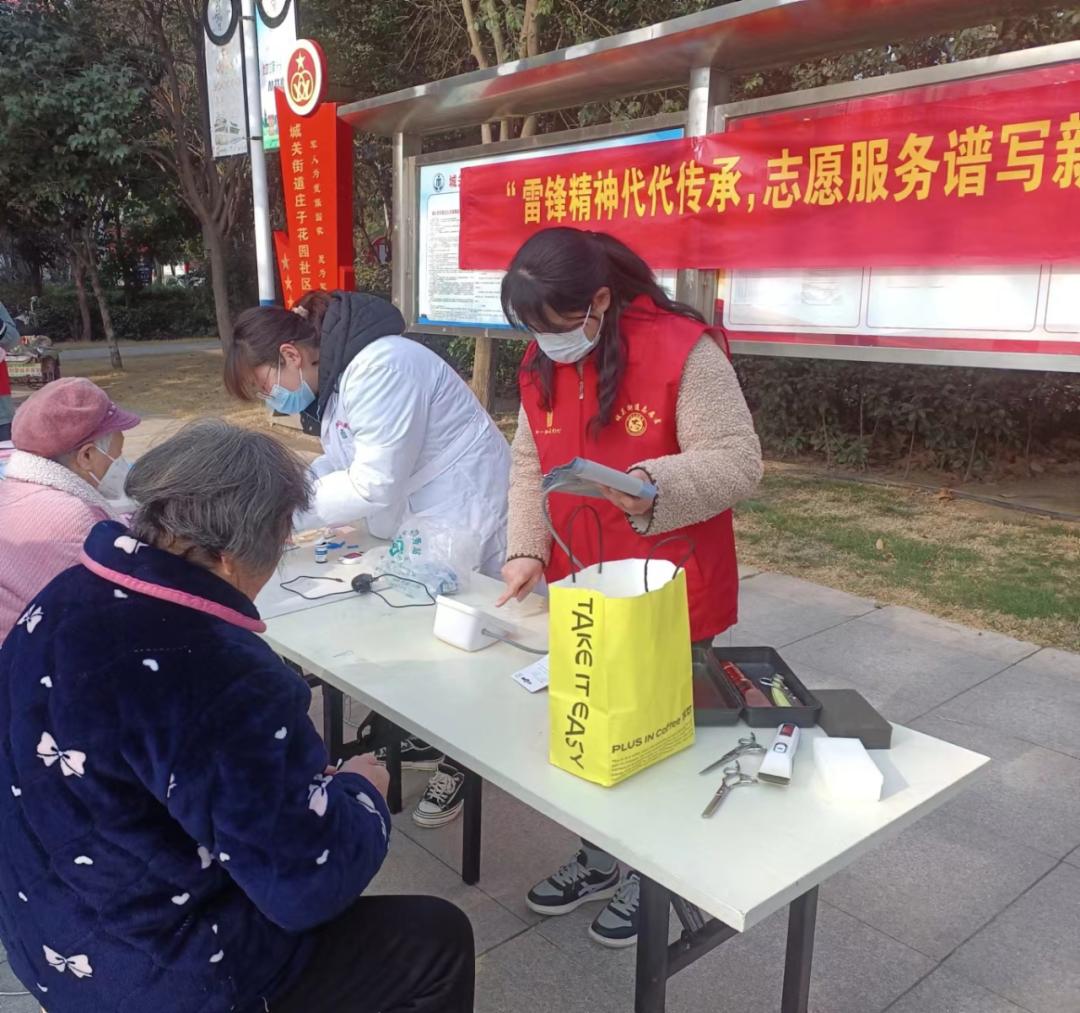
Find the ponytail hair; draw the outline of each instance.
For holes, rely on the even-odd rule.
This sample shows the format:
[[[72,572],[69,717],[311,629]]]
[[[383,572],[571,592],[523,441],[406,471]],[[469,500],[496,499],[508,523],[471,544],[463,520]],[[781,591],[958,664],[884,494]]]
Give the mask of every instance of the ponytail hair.
[[[277,306],[262,306],[244,310],[235,321],[233,339],[226,352],[224,366],[224,385],[231,395],[241,400],[254,401],[257,396],[253,376],[254,369],[263,365],[279,363],[281,346],[285,344],[315,348],[319,346],[323,319],[331,301],[330,293],[323,291],[310,291],[300,299],[291,311]]]
[[[644,294],[661,310],[684,316],[708,326],[703,316],[691,307],[671,299],[659,284],[646,262],[623,242],[607,234],[561,227],[542,230],[525,242],[514,257],[502,282],[501,301],[506,319],[517,328],[535,331],[552,331],[564,325],[558,319],[582,314],[602,287],[609,288],[612,302],[604,317],[595,350],[598,379],[598,413],[589,423],[589,433],[594,436],[611,421],[626,363],[626,346],[621,331],[621,317],[631,302]],[[555,363],[536,347],[522,368],[537,384],[543,410],[551,411]]]

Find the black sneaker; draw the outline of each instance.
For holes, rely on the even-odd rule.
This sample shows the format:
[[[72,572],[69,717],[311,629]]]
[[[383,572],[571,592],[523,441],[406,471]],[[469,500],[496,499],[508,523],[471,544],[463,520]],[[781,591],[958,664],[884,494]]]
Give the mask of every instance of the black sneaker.
[[[387,763],[389,758],[389,750],[386,744],[388,731],[394,727],[379,715],[372,713],[358,729],[356,739],[364,753],[372,753],[379,762]],[[435,771],[443,757],[443,753],[415,736],[404,735],[401,740],[401,753],[402,769],[430,771]]]
[[[438,765],[437,771],[430,780],[425,794],[413,812],[413,820],[419,826],[426,828],[440,827],[454,820],[462,811],[464,804],[464,791],[465,775],[451,765],[443,763]]]
[[[619,884],[620,872],[617,865],[609,872],[601,872],[587,868],[585,852],[579,852],[575,857],[547,879],[537,884],[528,894],[526,900],[527,906],[536,913],[547,916],[556,916],[568,914],[584,904],[613,897]]]
[[[380,742],[386,741],[386,729],[390,726],[388,722],[375,712],[371,712],[365,720],[357,727],[356,740],[363,748],[364,752],[372,752]]]
[[[406,736],[401,741],[401,765],[403,770],[437,771],[444,754],[436,748],[413,736]],[[374,750],[374,756],[379,762],[388,763],[389,757],[389,748],[385,745]]]
[[[637,872],[629,871],[612,899],[596,918],[590,927],[589,934],[593,940],[609,948],[623,948],[632,946],[636,943],[638,934],[640,899],[640,878]]]

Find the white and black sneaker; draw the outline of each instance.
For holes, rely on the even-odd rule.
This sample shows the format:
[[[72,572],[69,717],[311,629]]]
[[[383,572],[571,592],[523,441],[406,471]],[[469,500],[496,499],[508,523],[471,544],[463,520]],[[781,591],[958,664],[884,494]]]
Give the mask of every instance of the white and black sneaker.
[[[637,942],[639,920],[640,898],[640,878],[637,872],[630,871],[623,880],[613,898],[594,920],[589,930],[590,937],[595,941],[609,948],[623,948],[632,946]]]
[[[413,820],[419,826],[427,828],[440,827],[454,820],[462,811],[464,804],[464,794],[465,774],[447,763],[438,764],[437,771],[430,780],[425,793],[413,812]]]
[[[611,871],[603,872],[588,868],[586,853],[582,851],[547,879],[539,883],[530,890],[526,899],[527,906],[536,913],[547,916],[556,916],[568,914],[584,904],[613,897],[619,884],[620,872],[617,864]]]

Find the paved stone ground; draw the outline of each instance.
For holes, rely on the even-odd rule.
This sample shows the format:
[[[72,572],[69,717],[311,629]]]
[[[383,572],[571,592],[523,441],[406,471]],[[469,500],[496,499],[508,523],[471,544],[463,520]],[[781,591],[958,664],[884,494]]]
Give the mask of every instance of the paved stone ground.
[[[779,574],[750,574],[742,585],[742,624],[730,635],[734,643],[775,645],[811,687],[856,687],[889,718],[992,756],[988,772],[968,791],[827,883],[822,890],[810,1007],[817,1013],[1068,1013],[1080,1010],[1080,722],[1080,657],[955,625],[904,608],[889,607]],[[374,887],[379,892],[433,893],[453,900],[470,914],[479,944],[477,1013],[625,1013],[632,1009],[634,952],[612,953],[590,943],[585,932],[595,908],[543,923],[522,903],[527,889],[568,857],[576,846],[571,834],[489,786],[485,801],[483,875],[480,888],[465,887],[459,879],[460,823],[437,831],[418,830],[405,813],[397,819],[393,852]],[[728,943],[671,981],[668,1007],[671,1013],[751,1013],[778,1009],[786,918],[782,913]],[[0,997],[0,1013],[34,1013],[38,1005],[26,997]],[[21,989],[0,955],[0,994]],[[415,775],[406,784],[413,799],[423,791],[423,776]]]

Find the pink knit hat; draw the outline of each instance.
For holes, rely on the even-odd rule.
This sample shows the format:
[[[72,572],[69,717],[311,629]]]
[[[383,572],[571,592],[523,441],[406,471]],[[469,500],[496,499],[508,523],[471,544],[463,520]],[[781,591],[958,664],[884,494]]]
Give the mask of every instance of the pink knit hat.
[[[88,379],[75,377],[56,380],[30,396],[16,411],[12,425],[12,440],[16,449],[47,458],[54,459],[110,433],[130,430],[142,421],[137,415],[120,409],[102,389]]]

